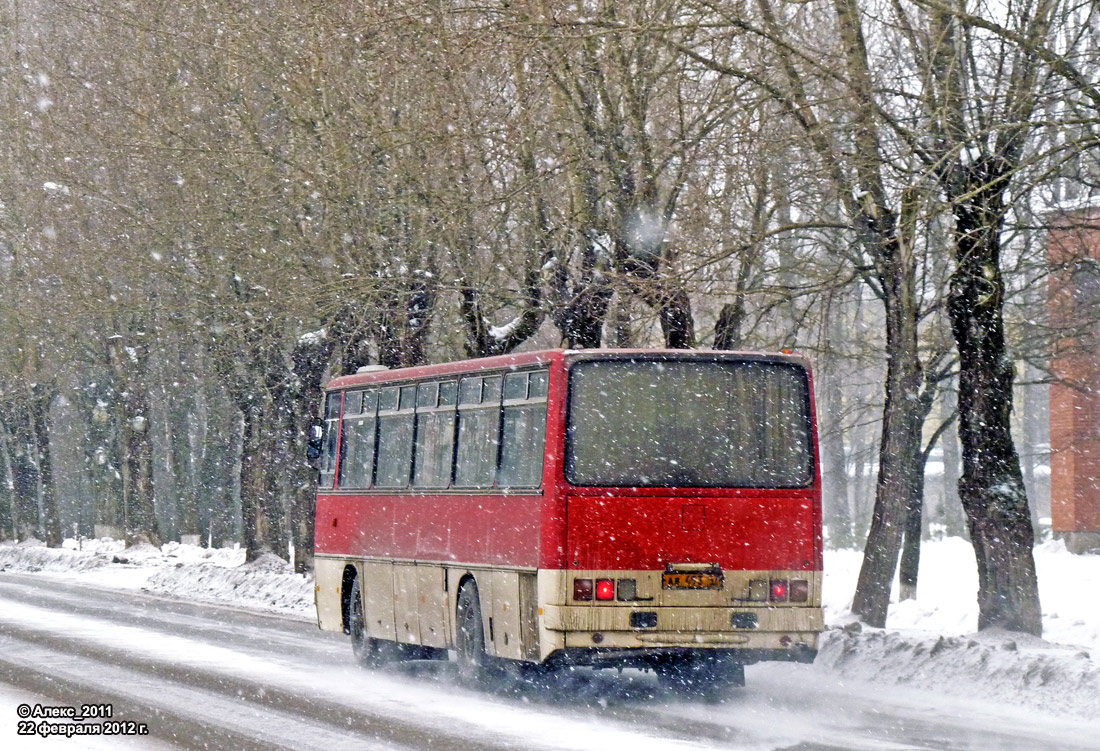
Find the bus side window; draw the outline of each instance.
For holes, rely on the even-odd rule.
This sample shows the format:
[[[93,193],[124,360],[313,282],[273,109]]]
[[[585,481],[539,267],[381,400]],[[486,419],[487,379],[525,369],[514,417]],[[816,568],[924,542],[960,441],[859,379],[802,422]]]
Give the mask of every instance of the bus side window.
[[[340,412],[342,393],[329,393],[326,399],[324,419],[324,431],[319,470],[319,488],[332,488],[335,478],[338,439],[340,422]]]
[[[538,487],[541,483],[545,445],[546,407],[545,372],[509,374],[505,380],[500,466],[497,484],[501,487]]]
[[[403,488],[408,486],[411,474],[414,423],[415,387],[403,387],[399,390],[396,386],[382,389],[379,393],[377,428],[377,463],[374,486],[380,488]]]
[[[371,485],[373,469],[376,431],[374,409],[374,392],[355,391],[346,393],[345,399],[338,484],[341,489],[368,489]]]
[[[459,387],[458,428],[458,445],[456,453],[455,488],[486,488],[494,486],[499,445],[501,377],[463,378]]]
[[[420,488],[447,488],[451,481],[456,419],[454,400],[455,382],[438,383],[421,383],[418,388],[415,441],[413,486]]]

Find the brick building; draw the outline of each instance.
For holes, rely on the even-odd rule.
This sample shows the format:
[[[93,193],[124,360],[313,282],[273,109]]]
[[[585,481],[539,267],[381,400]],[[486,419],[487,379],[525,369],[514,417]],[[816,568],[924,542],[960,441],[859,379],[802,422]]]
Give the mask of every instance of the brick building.
[[[1100,207],[1064,213],[1058,219],[1048,235],[1048,256],[1054,270],[1048,288],[1048,309],[1050,322],[1056,337],[1051,365],[1056,380],[1050,390],[1051,490],[1052,529],[1075,553],[1100,548]]]

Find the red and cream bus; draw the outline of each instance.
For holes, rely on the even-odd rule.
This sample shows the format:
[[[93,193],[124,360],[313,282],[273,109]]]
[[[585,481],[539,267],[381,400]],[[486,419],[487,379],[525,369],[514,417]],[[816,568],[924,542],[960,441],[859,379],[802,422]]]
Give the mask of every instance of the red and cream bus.
[[[367,663],[386,656],[437,657],[455,649],[461,675],[471,678],[499,665],[648,667],[671,686],[743,685],[743,665],[763,660],[812,661],[823,625],[821,507],[811,378],[807,362],[799,356],[663,350],[555,350],[396,370],[377,369],[335,379],[326,388],[316,521],[316,606],[320,629],[350,633],[357,658]]]

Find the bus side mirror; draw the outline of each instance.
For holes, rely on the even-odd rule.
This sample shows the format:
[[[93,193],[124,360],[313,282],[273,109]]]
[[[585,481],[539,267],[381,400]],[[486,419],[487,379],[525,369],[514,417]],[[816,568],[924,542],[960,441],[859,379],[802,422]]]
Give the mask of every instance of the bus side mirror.
[[[322,426],[318,424],[310,425],[307,442],[307,459],[310,466],[319,467],[320,461],[323,451],[323,430]]]

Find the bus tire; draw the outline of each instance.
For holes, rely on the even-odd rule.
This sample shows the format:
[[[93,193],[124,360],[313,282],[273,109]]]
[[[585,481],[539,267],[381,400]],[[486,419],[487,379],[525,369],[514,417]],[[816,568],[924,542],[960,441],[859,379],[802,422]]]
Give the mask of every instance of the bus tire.
[[[471,685],[481,683],[485,678],[488,659],[485,650],[485,641],[477,587],[473,582],[466,582],[459,590],[456,609],[456,633],[455,644],[459,677],[462,682]]]
[[[357,576],[351,581],[352,593],[348,616],[348,629],[351,637],[353,653],[358,663],[365,667],[373,667],[381,665],[383,652],[378,640],[368,636],[361,588]]]

